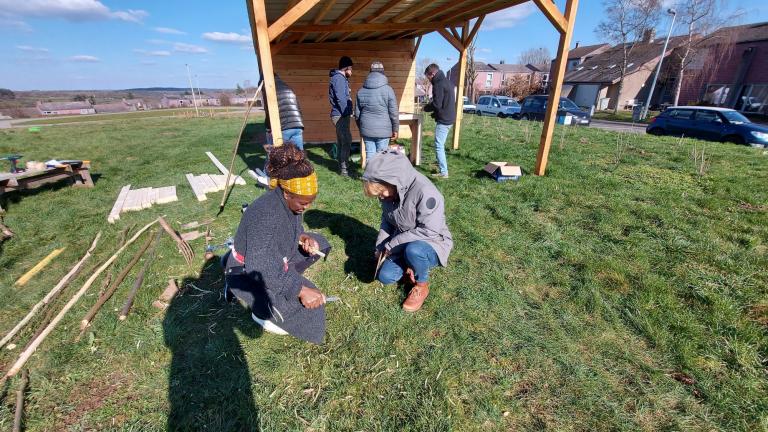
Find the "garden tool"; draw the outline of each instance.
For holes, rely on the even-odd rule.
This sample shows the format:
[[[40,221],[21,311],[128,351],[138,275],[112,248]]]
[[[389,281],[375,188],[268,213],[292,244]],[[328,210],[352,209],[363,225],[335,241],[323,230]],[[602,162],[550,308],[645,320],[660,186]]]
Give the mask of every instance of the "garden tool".
[[[157,219],[163,228],[174,240],[177,244],[180,253],[181,253],[188,265],[191,265],[195,254],[188,242],[182,239],[178,233],[173,229],[163,217]]]

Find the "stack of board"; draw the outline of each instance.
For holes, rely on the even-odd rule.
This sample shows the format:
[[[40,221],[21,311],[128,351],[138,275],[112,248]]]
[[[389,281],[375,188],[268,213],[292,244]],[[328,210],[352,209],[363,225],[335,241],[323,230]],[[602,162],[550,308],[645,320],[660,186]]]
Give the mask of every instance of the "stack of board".
[[[207,199],[206,194],[225,190],[226,177],[228,176],[223,174],[219,175],[215,174],[204,174],[200,175],[186,174],[186,177],[198,201],[204,201]],[[240,177],[231,176],[229,185],[242,184],[236,180]]]
[[[131,190],[131,185],[126,185],[121,190],[113,207],[108,216],[108,222],[113,223],[120,218],[120,213],[128,211],[136,211],[148,208],[155,204],[161,204],[173,202],[178,200],[176,193],[176,187],[172,186],[157,188],[143,188]]]

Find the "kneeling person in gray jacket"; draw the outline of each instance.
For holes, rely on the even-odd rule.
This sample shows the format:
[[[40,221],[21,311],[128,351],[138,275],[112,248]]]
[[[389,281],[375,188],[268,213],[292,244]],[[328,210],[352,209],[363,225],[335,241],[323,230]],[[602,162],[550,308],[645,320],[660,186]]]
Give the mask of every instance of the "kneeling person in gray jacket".
[[[376,243],[376,256],[378,261],[385,257],[378,273],[378,279],[385,284],[397,283],[405,274],[407,283],[413,286],[402,306],[405,311],[414,312],[420,309],[429,294],[429,271],[438,265],[446,266],[450,252],[453,246],[452,236],[446,224],[444,208],[444,198],[437,188],[423,175],[417,172],[406,157],[394,150],[379,153],[367,166],[363,175],[365,195],[378,198],[381,202],[382,216],[379,234]]]
[[[357,93],[357,102],[355,106],[355,115],[360,132],[365,144],[366,160],[370,161],[376,153],[387,149],[390,139],[396,139],[398,134],[399,126],[397,101],[392,87],[388,85],[388,80],[384,72],[384,65],[378,61],[374,61],[371,65],[370,72],[365,81],[362,88]]]

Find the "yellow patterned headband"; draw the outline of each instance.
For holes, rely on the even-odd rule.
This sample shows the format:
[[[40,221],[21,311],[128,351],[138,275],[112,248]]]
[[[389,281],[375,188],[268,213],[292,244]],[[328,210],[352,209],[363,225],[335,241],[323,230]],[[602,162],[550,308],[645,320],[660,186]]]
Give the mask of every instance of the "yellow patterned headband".
[[[275,178],[270,179],[270,187],[273,189],[279,185],[282,189],[297,195],[310,196],[318,194],[318,184],[316,172],[313,173],[305,177],[294,178],[289,180],[273,179]]]

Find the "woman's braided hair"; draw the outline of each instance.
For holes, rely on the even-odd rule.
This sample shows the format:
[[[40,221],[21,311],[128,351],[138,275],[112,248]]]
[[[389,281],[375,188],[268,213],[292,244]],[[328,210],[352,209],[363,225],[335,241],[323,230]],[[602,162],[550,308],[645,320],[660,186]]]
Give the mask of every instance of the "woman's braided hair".
[[[291,143],[287,143],[278,147],[273,147],[268,156],[268,164],[267,173],[269,177],[282,180],[289,180],[295,178],[305,177],[313,173],[314,169],[312,165],[306,158],[304,152]]]

